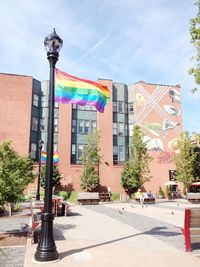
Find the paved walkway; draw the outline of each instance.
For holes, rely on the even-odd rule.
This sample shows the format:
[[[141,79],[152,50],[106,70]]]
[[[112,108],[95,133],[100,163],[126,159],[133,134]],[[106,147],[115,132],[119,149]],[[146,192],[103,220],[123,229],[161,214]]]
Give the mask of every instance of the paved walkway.
[[[103,204],[91,206],[75,206],[71,208],[72,213],[71,216],[54,218],[54,232],[55,240],[60,257],[60,260],[56,263],[52,263],[52,266],[89,267],[111,266],[120,267],[137,267],[146,267],[150,265],[156,267],[167,267],[171,266],[182,267],[199,267],[200,263],[200,250],[195,249],[191,254],[184,251],[184,241],[179,226],[183,225],[184,212],[184,208],[189,205],[184,202],[165,202],[167,201],[142,207],[136,204],[128,203]],[[35,264],[33,260],[37,245],[32,245],[28,239],[26,249],[23,247],[14,248],[14,252],[11,247],[0,250],[0,266],[9,267],[29,267],[44,266],[40,263]],[[0,230],[2,221],[0,218]],[[21,262],[18,261],[21,257]],[[197,205],[191,205],[196,207]]]
[[[28,214],[30,214],[30,210],[26,209],[23,209],[22,211],[15,213],[10,217],[0,217],[0,233],[20,233],[20,232],[24,233],[28,231],[30,218],[29,218]],[[24,265],[24,259],[25,255],[26,245],[17,246],[13,245],[15,246],[3,247],[0,246],[0,267],[23,267]]]

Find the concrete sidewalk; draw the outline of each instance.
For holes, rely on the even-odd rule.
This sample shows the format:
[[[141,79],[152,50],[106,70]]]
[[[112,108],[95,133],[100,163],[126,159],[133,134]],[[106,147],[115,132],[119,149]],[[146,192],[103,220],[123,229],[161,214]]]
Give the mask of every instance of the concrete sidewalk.
[[[122,267],[131,266],[146,267],[150,265],[156,267],[167,267],[171,266],[182,267],[186,267],[190,266],[195,267],[200,265],[200,259],[192,253],[185,253],[184,249],[180,249],[174,246],[140,230],[134,228],[116,219],[99,212],[95,211],[95,206],[92,207],[92,211],[89,207],[79,206],[74,206],[72,209],[72,215],[65,217],[57,217],[54,221],[54,232],[56,245],[61,259],[55,263],[51,263],[52,266],[89,267],[111,267],[109,266]],[[112,213],[118,216],[119,212],[125,219],[126,213],[133,212],[138,214],[156,218],[162,217],[162,212],[166,214],[166,207],[150,206],[146,208],[128,203],[119,203],[115,204],[103,204],[104,208],[107,207],[112,208]],[[37,245],[32,245],[28,239],[26,249],[24,267],[30,267],[44,265],[44,263],[34,263],[33,260]],[[180,224],[181,211],[176,218]],[[171,215],[172,220],[176,223],[176,219]],[[169,213],[165,216],[169,218]],[[141,220],[141,225],[144,223]],[[120,213],[122,210],[124,213]],[[170,222],[168,218],[168,223]]]

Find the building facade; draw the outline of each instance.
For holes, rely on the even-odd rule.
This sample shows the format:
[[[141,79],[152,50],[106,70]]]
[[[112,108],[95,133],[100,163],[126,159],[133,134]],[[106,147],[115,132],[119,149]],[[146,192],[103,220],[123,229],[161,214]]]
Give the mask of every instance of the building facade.
[[[104,113],[100,113],[92,106],[88,106],[55,104],[55,124],[54,151],[58,151],[60,159],[59,164],[59,168],[63,176],[62,183],[65,186],[69,186],[77,191],[81,191],[80,184],[80,177],[82,173],[82,169],[81,158],[83,154],[84,147],[87,143],[88,134],[95,129],[100,130],[100,152],[102,159],[99,167],[100,183],[102,188],[109,187],[112,192],[125,192],[120,184],[120,178],[124,162],[129,158],[129,145],[134,125],[139,124],[145,132],[145,139],[149,152],[152,156],[153,160],[150,166],[152,179],[144,185],[144,190],[151,190],[154,194],[158,192],[160,186],[162,187],[171,180],[174,168],[171,158],[176,151],[177,139],[182,131],[182,114],[180,85],[170,86],[146,83],[142,81],[129,85],[121,83],[116,83],[111,80],[98,79],[98,82],[108,86],[111,93],[111,97],[105,109]],[[38,160],[38,143],[41,138],[44,143],[43,150],[46,150],[48,111],[48,81],[39,82],[33,78],[28,76],[5,74],[0,74],[0,104],[1,116],[0,141],[11,140],[16,150],[22,154],[30,154],[33,159]]]

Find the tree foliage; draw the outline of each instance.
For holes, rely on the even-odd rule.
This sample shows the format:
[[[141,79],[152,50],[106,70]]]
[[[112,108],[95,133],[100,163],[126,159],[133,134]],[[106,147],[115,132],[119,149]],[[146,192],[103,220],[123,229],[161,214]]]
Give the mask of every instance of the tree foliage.
[[[194,62],[194,67],[190,68],[189,73],[189,74],[193,76],[196,84],[199,85],[200,83],[200,0],[198,0],[195,2],[195,6],[196,4],[198,10],[195,18],[190,19],[190,30],[191,42],[194,46],[196,50],[196,56],[192,57],[192,59],[195,63]],[[197,89],[198,88],[194,88],[191,92],[195,92]]]
[[[197,175],[196,171],[199,165],[197,152],[195,152],[195,148],[191,141],[190,137],[188,132],[184,132],[181,136],[178,141],[178,149],[179,153],[174,156],[174,161],[176,168],[176,179],[181,182],[182,182],[186,190],[187,188],[188,190],[189,185],[198,178]]]
[[[143,133],[140,126],[136,125],[133,130],[133,134],[131,139],[130,150],[130,154],[129,159],[126,163],[123,169],[121,176],[121,183],[125,190],[130,194],[134,192],[144,184],[145,182],[150,180],[151,178],[149,169],[149,165],[152,159],[153,158],[149,156],[146,145],[143,141],[144,134]]]
[[[88,143],[85,147],[84,149],[84,153],[82,158],[83,164],[83,172],[81,178],[81,188],[85,191],[93,191],[98,187],[99,183],[99,175],[98,171],[101,158],[99,154],[100,149],[99,146],[100,138],[100,134],[98,131],[94,131],[88,135]]]
[[[61,175],[61,174],[57,166],[55,164],[53,167],[52,185],[52,187],[58,186],[60,185]],[[45,187],[45,182],[46,178],[45,180],[46,169],[46,165],[44,165],[43,167],[42,165],[41,172],[41,185],[44,189]]]
[[[19,200],[22,195],[24,190],[30,182],[32,182],[35,178],[32,171],[33,169],[33,161],[28,157],[23,157],[18,154],[11,146],[11,142],[4,142],[0,144],[0,205],[2,205],[6,202],[10,203],[14,203]]]

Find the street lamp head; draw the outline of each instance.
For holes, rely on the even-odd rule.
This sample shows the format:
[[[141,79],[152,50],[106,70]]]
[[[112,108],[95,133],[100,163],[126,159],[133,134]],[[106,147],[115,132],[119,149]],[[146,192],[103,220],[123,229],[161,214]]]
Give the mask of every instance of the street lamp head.
[[[58,55],[61,48],[63,44],[63,40],[56,34],[55,27],[53,31],[53,32],[47,36],[44,40],[44,45],[47,52],[47,54],[56,54]]]

